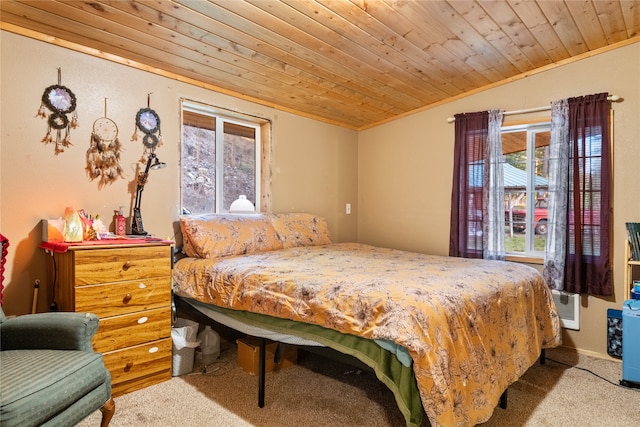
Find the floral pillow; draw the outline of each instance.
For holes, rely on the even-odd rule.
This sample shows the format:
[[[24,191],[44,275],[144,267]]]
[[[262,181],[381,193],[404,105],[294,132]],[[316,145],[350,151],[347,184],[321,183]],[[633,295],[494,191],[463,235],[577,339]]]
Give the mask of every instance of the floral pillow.
[[[276,214],[271,216],[271,221],[281,241],[284,248],[304,246],[312,246],[323,245],[332,243],[330,233],[326,221],[323,217],[307,213],[287,213],[283,214]]]
[[[282,249],[283,246],[275,230],[268,217],[262,214],[245,214],[241,215],[223,214],[206,214],[204,215],[189,215],[180,217],[180,225],[183,237],[183,252],[190,257],[207,258],[212,258]]]

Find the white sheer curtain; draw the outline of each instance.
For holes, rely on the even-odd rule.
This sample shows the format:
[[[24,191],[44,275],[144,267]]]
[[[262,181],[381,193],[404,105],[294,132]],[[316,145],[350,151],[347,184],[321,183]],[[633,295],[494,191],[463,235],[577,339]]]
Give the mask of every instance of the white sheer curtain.
[[[566,257],[567,213],[569,174],[569,139],[568,118],[569,114],[568,101],[565,99],[551,102],[551,126],[549,172],[548,209],[548,230],[546,244],[543,275],[551,289],[564,290],[564,276]]]
[[[485,219],[483,233],[484,239],[483,246],[484,250],[483,259],[505,260],[505,219],[504,196],[504,179],[503,168],[504,158],[502,150],[501,129],[503,121],[503,112],[499,110],[489,110],[487,150],[485,161],[488,167],[484,168],[484,186],[486,205],[482,208],[486,210],[483,215]]]

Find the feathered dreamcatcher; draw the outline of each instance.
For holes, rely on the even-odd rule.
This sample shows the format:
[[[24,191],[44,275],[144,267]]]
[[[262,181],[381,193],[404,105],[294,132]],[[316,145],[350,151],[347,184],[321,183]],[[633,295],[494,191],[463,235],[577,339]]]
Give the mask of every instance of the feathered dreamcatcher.
[[[45,107],[51,111],[48,118],[48,130],[41,142],[48,143],[55,143],[55,155],[59,154],[64,151],[64,148],[72,145],[70,139],[70,129],[79,126],[76,110],[76,98],[72,91],[61,85],[61,69],[58,67],[58,84],[47,87],[44,92],[41,99],[42,102],[37,114],[38,117],[47,118]],[[55,140],[51,133],[54,129],[56,134]],[[65,130],[64,139],[62,136],[62,130]],[[67,117],[67,114],[71,114],[71,118]]]
[[[118,133],[118,128],[115,122],[107,117],[107,101],[105,97],[105,116],[96,120],[93,125],[93,129],[89,148],[86,153],[87,164],[85,169],[88,175],[90,180],[100,179],[98,183],[99,188],[112,183],[119,178],[123,176],[123,171],[120,162],[120,153],[121,145],[117,137]]]
[[[132,136],[131,141],[137,141],[140,133],[143,134],[142,140],[144,148],[143,154],[140,160],[141,163],[146,163],[150,155],[155,152],[155,149],[162,144],[162,137],[160,127],[160,119],[158,115],[154,110],[150,108],[150,95],[149,93],[147,108],[142,108],[137,112],[135,121],[136,123],[136,128]]]

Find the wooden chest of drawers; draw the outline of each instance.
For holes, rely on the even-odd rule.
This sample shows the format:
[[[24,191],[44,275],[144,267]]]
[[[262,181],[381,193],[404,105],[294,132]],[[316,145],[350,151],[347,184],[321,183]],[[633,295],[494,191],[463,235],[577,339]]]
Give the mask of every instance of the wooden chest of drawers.
[[[100,326],[93,340],[94,351],[103,353],[105,364],[112,376],[112,395],[116,396],[170,379],[172,366],[171,317],[171,267],[172,247],[168,244],[146,244],[107,246],[71,246],[67,252],[54,252],[55,298],[59,311],[94,312],[100,319]]]

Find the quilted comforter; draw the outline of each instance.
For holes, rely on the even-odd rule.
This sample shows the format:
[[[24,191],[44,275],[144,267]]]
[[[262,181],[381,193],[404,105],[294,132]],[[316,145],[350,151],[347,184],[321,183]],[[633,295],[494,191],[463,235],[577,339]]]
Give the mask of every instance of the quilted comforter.
[[[174,291],[179,295],[222,307],[258,313],[317,325],[366,338],[391,341],[406,348],[413,359],[413,368],[425,412],[433,426],[453,426],[474,425],[490,418],[504,390],[521,376],[537,359],[542,348],[556,347],[560,341],[559,318],[549,290],[540,274],[533,268],[516,263],[477,260],[427,255],[352,243],[344,243],[282,249],[267,252],[208,259],[186,258],[177,262],[174,269]]]

